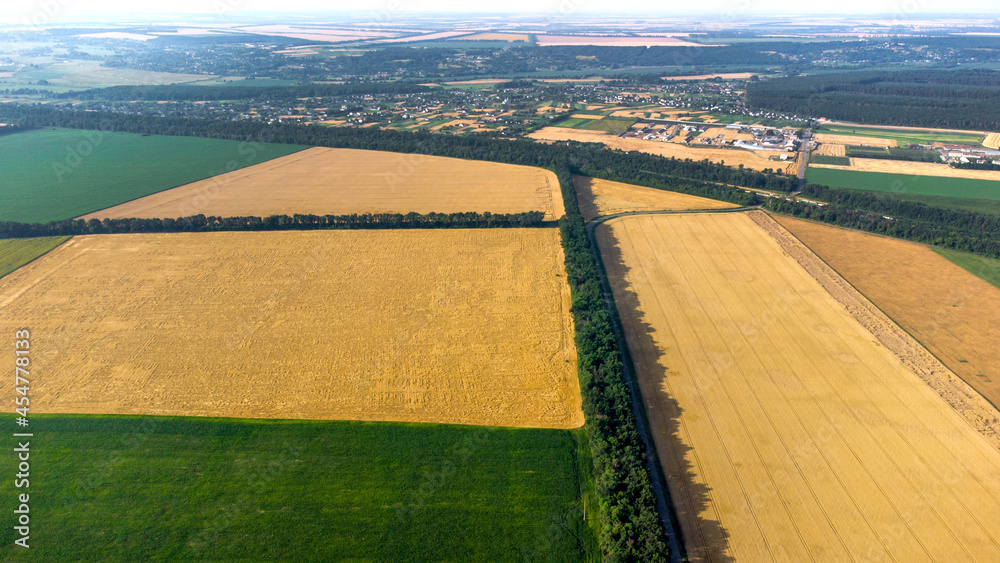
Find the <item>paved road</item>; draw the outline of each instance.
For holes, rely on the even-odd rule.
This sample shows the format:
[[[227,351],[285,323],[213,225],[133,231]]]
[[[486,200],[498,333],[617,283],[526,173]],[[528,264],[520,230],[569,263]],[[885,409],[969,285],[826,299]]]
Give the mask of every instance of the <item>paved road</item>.
[[[637,429],[646,449],[646,463],[650,476],[659,514],[667,533],[669,546],[671,551],[671,563],[682,563],[678,535],[669,514],[665,491],[655,462],[654,445],[639,408],[639,395],[634,387],[632,373],[624,349],[625,340],[623,330],[619,325],[609,284],[605,274],[594,234],[596,226],[605,221],[618,217],[637,215],[683,214],[733,212],[746,211],[759,208],[759,206],[725,209],[670,211],[643,211],[625,212],[597,217],[586,223],[586,231],[591,250],[598,270],[606,306],[611,316],[618,349],[625,374],[625,378],[630,394],[633,413],[636,421]]]
[[[805,175],[807,166],[808,154],[807,148],[808,146],[808,142],[811,138],[811,126],[805,133],[801,143],[798,174],[799,186],[796,193],[800,192],[804,186],[805,182]]]

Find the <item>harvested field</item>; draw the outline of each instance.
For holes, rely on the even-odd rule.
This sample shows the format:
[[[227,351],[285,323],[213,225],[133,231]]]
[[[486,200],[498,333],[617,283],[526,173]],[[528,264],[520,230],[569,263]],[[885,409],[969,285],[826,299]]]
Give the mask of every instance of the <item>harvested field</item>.
[[[1000,133],[989,133],[985,138],[983,142],[983,146],[993,149],[1000,149]]]
[[[941,163],[906,161],[882,159],[850,158],[851,166],[845,166],[818,164],[809,164],[817,168],[828,168],[842,170],[851,170],[861,172],[871,172],[952,178],[958,178],[980,180],[1000,181],[1000,172],[996,171],[963,169],[953,168],[947,164]]]
[[[662,210],[720,209],[738,207],[731,203],[653,188],[582,176],[574,176],[573,180],[578,196],[579,206],[585,220],[589,221],[595,217],[629,211]]]
[[[456,37],[455,40],[473,40],[496,41],[521,42],[526,42],[530,41],[530,37],[526,34],[504,33],[478,33],[478,34]]]
[[[348,149],[333,149],[317,147],[251,167],[159,193],[84,216],[88,218],[125,218],[182,217],[201,213],[207,216],[265,216],[275,214],[312,214],[465,212],[470,211],[500,213],[544,211],[548,220],[563,215],[563,201],[553,172],[538,168],[422,155]]]
[[[777,216],[779,222],[959,376],[995,405],[1000,405],[1000,290],[935,253],[923,245],[802,220]]]
[[[765,560],[796,561],[915,560],[991,560],[1000,557],[1000,452],[844,308],[788,251],[744,213],[625,217],[608,221],[597,232],[663,466],[692,561]]]
[[[600,114],[571,114],[570,117],[573,118],[585,119],[596,120],[604,119],[605,116]]]
[[[664,76],[660,78],[668,81],[691,80],[701,80],[713,78],[734,79],[748,79],[757,73],[721,73],[719,74],[685,75],[686,76]]]
[[[751,152],[737,149],[707,148],[697,148],[681,144],[619,137],[595,131],[554,127],[546,127],[527,135],[530,139],[554,141],[569,140],[585,142],[599,142],[610,148],[628,151],[633,150],[651,154],[682,159],[702,160],[707,159],[713,162],[721,162],[734,167],[740,164],[755,170],[774,169],[782,170],[786,163],[769,161],[758,156]]]
[[[846,146],[842,144],[830,143],[821,143],[814,152],[818,155],[835,156],[839,156],[841,157],[846,156]]]
[[[687,41],[674,37],[645,37],[611,36],[560,35],[545,35],[536,35],[536,41],[539,46],[557,46],[580,45],[609,46],[628,46],[632,47],[641,46],[645,47],[658,46],[713,47],[709,45]]]
[[[77,237],[0,280],[0,330],[12,333],[16,325],[32,327],[32,365],[47,376],[32,382],[32,413],[147,414],[265,418],[408,421],[524,427],[575,428],[583,423],[566,280],[558,229],[490,229],[137,234]],[[2,395],[12,401],[13,386]]]
[[[818,133],[814,133],[813,138],[820,143],[832,143],[844,145],[896,147],[897,143],[895,139],[890,139],[874,137],[845,135]]]

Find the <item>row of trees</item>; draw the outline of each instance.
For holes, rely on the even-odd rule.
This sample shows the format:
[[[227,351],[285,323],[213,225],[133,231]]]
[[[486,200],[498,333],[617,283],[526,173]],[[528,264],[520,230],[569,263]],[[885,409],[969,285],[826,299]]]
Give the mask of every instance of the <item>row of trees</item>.
[[[748,107],[800,115],[874,124],[995,130],[1000,126],[1000,72],[989,70],[965,70],[957,71],[912,70],[892,72],[877,71],[825,74],[774,79],[748,84],[747,101]]]
[[[319,229],[382,229],[538,227],[544,224],[544,212],[532,211],[521,213],[500,214],[471,212],[449,213],[407,214],[389,213],[337,215],[321,215],[301,214],[289,215],[222,217],[200,215],[178,218],[155,218],[81,219],[42,223],[0,222],[0,238],[17,238],[95,234],[180,232],[306,230]]]
[[[413,83],[394,83],[350,84],[312,84],[289,86],[260,86],[248,85],[230,86],[224,85],[210,86],[188,85],[132,86],[117,86],[53,94],[55,98],[64,99],[121,101],[144,100],[192,101],[197,100],[278,99],[291,99],[307,97],[336,97],[378,95],[397,95],[429,92],[434,88]]]
[[[601,510],[601,543],[605,562],[667,562],[669,554],[663,527],[658,515],[649,474],[645,465],[645,447],[638,433],[610,315],[605,303],[598,274],[568,167],[560,166],[556,168],[567,214],[559,222],[564,250],[567,275],[571,290],[580,383],[589,441],[594,463],[594,473]]]

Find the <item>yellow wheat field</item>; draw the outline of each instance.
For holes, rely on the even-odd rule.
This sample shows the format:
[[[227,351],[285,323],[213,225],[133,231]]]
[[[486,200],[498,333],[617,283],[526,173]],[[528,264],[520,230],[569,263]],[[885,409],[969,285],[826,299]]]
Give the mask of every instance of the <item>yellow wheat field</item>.
[[[0,331],[31,328],[35,378],[31,386],[31,412],[186,415],[267,418],[407,421],[530,427],[573,428],[583,424],[567,286],[558,229],[448,230],[340,231],[139,234],[77,237],[0,281]],[[13,405],[13,385],[1,393]]]
[[[538,168],[422,155],[348,149],[333,149],[317,147],[225,174],[155,194],[87,215],[83,218],[129,218],[180,217],[198,214],[221,216],[264,216],[276,214],[314,214],[468,212],[512,213],[543,210],[549,220],[563,215],[562,195],[553,172]]]
[[[846,146],[842,144],[830,143],[821,143],[814,152],[818,155],[837,156],[846,156]]]
[[[1000,133],[988,133],[983,142],[983,146],[993,149],[1000,149]]]
[[[719,209],[738,207],[734,204],[680,193],[583,176],[574,176],[573,180],[578,196],[581,213],[587,221],[599,216],[631,211],[664,210]]]
[[[850,166],[829,165],[821,164],[810,164],[810,166],[818,168],[828,168],[848,170],[927,176],[984,180],[1000,181],[1000,172],[996,171],[962,169],[954,168],[944,163],[938,163],[858,158],[852,157]]]
[[[746,214],[719,214],[637,216],[614,219],[598,228],[599,241],[636,369],[655,440],[692,561],[913,561],[1000,560],[1000,453],[885,347]]]
[[[742,163],[746,168],[757,170],[769,169],[782,171],[787,163],[766,160],[749,151],[737,149],[709,148],[696,148],[677,143],[644,140],[633,138],[622,138],[605,132],[557,127],[545,127],[529,134],[528,137],[538,140],[558,141],[565,140],[601,143],[612,149],[620,149],[626,151],[636,151],[668,157],[683,159],[701,160],[708,159],[713,162],[723,162],[727,165],[735,167]]]
[[[897,147],[897,143],[895,139],[880,138],[848,135],[817,133],[813,135],[813,139],[820,143],[828,143],[861,146]]]

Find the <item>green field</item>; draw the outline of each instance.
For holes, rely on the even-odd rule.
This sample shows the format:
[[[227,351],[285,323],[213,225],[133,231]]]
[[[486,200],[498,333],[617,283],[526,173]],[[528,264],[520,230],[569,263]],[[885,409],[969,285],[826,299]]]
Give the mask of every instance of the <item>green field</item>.
[[[281,561],[599,561],[595,537],[583,521],[580,468],[591,463],[579,455],[584,432],[387,423],[237,420],[169,417],[38,415],[30,417],[30,489],[15,489],[10,481],[17,472],[13,453],[0,461],[7,485],[0,506],[8,521],[1,530],[3,560],[69,561],[236,560]],[[12,528],[15,492],[30,492],[30,551],[14,546],[15,532]],[[597,512],[591,506],[586,516],[592,524]]]
[[[185,137],[160,136],[59,129],[41,129],[0,137],[0,201],[0,221],[44,222],[68,219],[232,170],[252,165],[301,150],[305,146],[255,143]]]
[[[63,243],[71,237],[49,237],[18,239],[6,239],[0,240],[0,278],[12,272]]]
[[[936,253],[993,285],[1000,288],[1000,260],[985,257],[968,253],[946,249],[936,248],[932,248]]]
[[[983,135],[971,133],[953,133],[924,130],[903,130],[872,127],[829,125],[824,124],[814,132],[821,133],[891,139],[895,139],[899,147],[906,147],[911,144],[928,144],[932,142],[979,145],[985,139]]]
[[[567,118],[553,124],[554,126],[586,130],[605,131],[614,134],[620,134],[626,132],[636,120],[630,118],[626,119],[609,118],[599,119],[573,118]]]
[[[1000,201],[1000,183],[987,180],[979,180],[867,172],[809,167],[805,177],[809,183],[827,186],[893,193],[903,196],[907,195],[930,196],[952,198]]]
[[[809,155],[809,162],[817,164],[849,166],[850,165],[850,161],[849,157],[843,156],[838,156],[815,154],[816,153]]]

